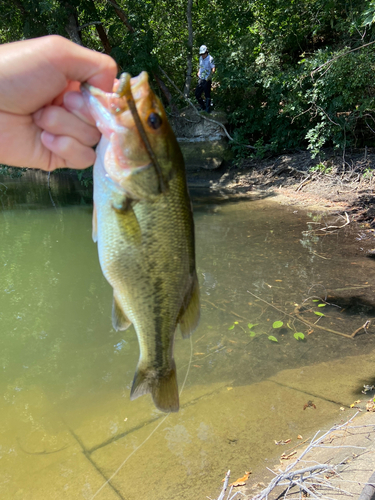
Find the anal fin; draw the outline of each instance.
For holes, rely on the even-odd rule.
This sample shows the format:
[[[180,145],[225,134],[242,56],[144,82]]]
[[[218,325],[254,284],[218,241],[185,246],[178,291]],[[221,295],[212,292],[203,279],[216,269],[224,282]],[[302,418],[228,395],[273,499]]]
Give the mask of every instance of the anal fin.
[[[158,372],[152,369],[142,368],[141,360],[138,364],[133,381],[130,397],[131,401],[147,393],[151,393],[156,408],[164,412],[177,412],[179,409],[179,398],[175,364],[173,360],[169,369]]]
[[[199,286],[198,279],[195,273],[192,286],[187,295],[185,299],[180,312],[179,319],[180,328],[183,338],[188,338],[191,334],[197,327],[199,322],[200,316],[199,291]]]
[[[121,330],[126,330],[131,324],[131,322],[127,317],[120,306],[117,299],[116,298],[115,293],[113,297],[112,317],[112,321],[113,327],[116,331]]]

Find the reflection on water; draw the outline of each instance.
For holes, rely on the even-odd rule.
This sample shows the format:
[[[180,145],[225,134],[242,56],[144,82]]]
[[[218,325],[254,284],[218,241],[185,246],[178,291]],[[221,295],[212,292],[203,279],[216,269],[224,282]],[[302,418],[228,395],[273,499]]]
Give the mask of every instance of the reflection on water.
[[[68,181],[61,183],[52,175],[52,194],[56,207],[52,207],[44,176],[42,182],[14,181],[1,184],[0,239],[0,369],[0,497],[5,498],[90,498],[130,454],[138,449],[112,481],[95,498],[118,498],[189,499],[215,495],[214,489],[228,468],[238,467],[238,476],[261,463],[272,450],[268,443],[271,430],[279,440],[281,432],[307,431],[333,417],[333,398],[324,397],[315,413],[301,411],[311,382],[292,394],[276,377],[287,370],[304,370],[319,363],[326,363],[329,379],[322,368],[311,384],[322,384],[323,391],[336,384],[334,365],[344,356],[358,356],[363,367],[375,344],[372,332],[349,339],[331,331],[350,335],[374,315],[373,289],[375,262],[365,257],[365,250],[372,245],[365,230],[347,227],[333,234],[322,234],[320,216],[262,201],[199,206],[195,211],[198,273],[201,286],[202,320],[191,342],[176,338],[176,358],[180,386],[189,367],[179,414],[169,416],[145,444],[138,448],[165,416],[154,408],[148,395],[130,403],[129,392],[138,357],[138,346],[134,330],[115,332],[110,325],[112,293],[99,268],[96,247],[91,240],[90,192],[80,192]],[[298,342],[292,334],[302,332],[306,339]],[[283,321],[282,328],[273,328],[274,321]]]

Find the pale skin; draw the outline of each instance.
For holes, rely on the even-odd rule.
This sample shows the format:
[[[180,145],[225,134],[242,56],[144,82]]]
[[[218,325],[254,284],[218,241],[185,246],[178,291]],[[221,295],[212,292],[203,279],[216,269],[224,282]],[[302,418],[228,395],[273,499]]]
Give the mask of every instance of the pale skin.
[[[95,154],[93,147],[100,140],[100,135],[79,91],[80,83],[86,82],[107,92],[111,91],[117,71],[116,62],[110,57],[82,47],[62,37],[56,36],[48,36],[35,39],[0,45],[0,163],[12,166],[35,168],[50,171],[61,168],[83,169],[95,163]]]

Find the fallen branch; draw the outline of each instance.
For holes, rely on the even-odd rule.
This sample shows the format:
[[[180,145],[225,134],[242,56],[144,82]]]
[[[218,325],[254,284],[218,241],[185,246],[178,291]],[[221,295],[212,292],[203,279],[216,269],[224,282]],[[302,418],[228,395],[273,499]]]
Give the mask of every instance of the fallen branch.
[[[233,139],[229,134],[224,124],[218,121],[209,118],[202,114],[200,114],[196,107],[188,97],[183,94],[173,81],[159,65],[159,69],[162,73],[168,80],[181,97],[188,102],[188,103],[194,110],[197,115],[207,121],[218,125],[222,128],[228,139],[234,143],[242,145],[243,147],[255,150],[258,149],[253,146],[249,145],[245,145]]]
[[[309,174],[299,185],[296,190],[297,192],[299,191],[306,185],[310,182],[312,181],[311,176],[311,174]]]
[[[301,322],[307,326],[312,329],[316,328],[341,336],[348,338],[353,339],[354,337],[363,327],[360,328],[351,334],[344,334],[344,333],[314,324],[302,318],[300,314],[299,315],[299,310],[301,306],[297,305],[294,310],[293,314],[283,311],[272,304],[261,298],[257,296],[253,293],[248,290],[246,291],[257,299],[265,303],[269,306],[272,307],[279,312]]]
[[[319,71],[323,68],[329,64],[331,64],[336,60],[348,54],[361,49],[367,46],[371,45],[375,43],[375,41],[373,41],[368,43],[354,49],[350,50],[335,57],[326,62],[314,70],[310,73],[310,75],[312,78],[314,74]]]
[[[318,463],[312,460],[313,465],[305,466],[301,468],[296,468],[302,460],[305,462],[304,457],[314,449],[322,447],[322,443],[328,438],[331,438],[333,433],[347,428],[358,413],[358,411],[353,417],[343,424],[338,426],[334,426],[322,436],[319,436],[320,431],[317,432],[306,448],[296,460],[283,471],[276,472],[268,468],[275,476],[267,486],[251,500],[260,500],[267,499],[271,492],[277,487],[282,486],[287,488],[283,495],[284,499],[293,487],[299,487],[299,493],[303,495],[307,494],[314,498],[324,498],[319,489],[324,488],[332,490],[342,494],[352,494],[339,487],[334,485],[329,481],[328,477],[340,477],[338,468],[346,461],[344,460],[336,464]],[[337,446],[342,449],[345,446]]]
[[[348,215],[345,211],[346,221],[343,225],[339,226],[335,226],[333,225],[322,228],[317,229],[317,230],[326,231],[333,229],[334,230],[341,229],[349,224],[350,224],[350,220]]]

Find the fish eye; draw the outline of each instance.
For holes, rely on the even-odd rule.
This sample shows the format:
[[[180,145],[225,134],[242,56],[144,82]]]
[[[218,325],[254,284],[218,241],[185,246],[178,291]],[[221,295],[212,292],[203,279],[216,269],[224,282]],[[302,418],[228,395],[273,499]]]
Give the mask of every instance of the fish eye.
[[[161,117],[156,113],[152,112],[149,116],[147,120],[147,124],[152,128],[155,130],[161,127],[162,121]]]

